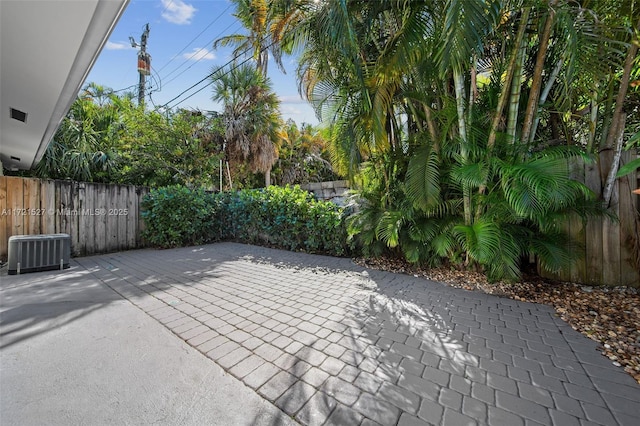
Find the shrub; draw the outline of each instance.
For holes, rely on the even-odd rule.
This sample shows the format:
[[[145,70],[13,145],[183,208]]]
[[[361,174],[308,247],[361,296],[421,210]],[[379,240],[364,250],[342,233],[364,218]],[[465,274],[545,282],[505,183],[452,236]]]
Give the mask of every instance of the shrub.
[[[208,194],[201,190],[194,190],[177,186],[173,186],[152,191],[142,202],[146,228],[143,235],[151,245],[164,248],[197,244],[220,240],[230,240],[252,244],[263,245],[295,251],[302,251],[340,256],[347,254],[346,235],[343,209],[331,202],[315,200],[312,195],[298,187],[285,187],[271,186],[265,189],[254,189],[216,194]]]
[[[143,232],[143,236],[151,245],[164,248],[201,244],[215,240],[219,231],[215,224],[216,201],[213,196],[202,190],[194,190],[180,186],[170,186],[151,191],[142,201],[142,216],[145,221],[146,228]]]
[[[343,210],[333,203],[315,200],[312,195],[296,186],[292,187],[271,186],[265,189],[245,190],[233,193],[220,194],[219,207],[220,228],[224,238],[254,244],[261,244],[296,251],[342,255],[346,254],[346,232],[343,220]]]

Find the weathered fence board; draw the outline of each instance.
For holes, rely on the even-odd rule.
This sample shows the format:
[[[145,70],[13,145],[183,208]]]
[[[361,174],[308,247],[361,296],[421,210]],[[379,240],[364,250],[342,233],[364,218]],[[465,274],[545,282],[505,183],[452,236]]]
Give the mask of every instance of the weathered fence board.
[[[586,275],[582,283],[597,283],[602,281],[602,272],[604,257],[603,250],[602,219],[594,219],[587,222],[584,242],[586,251],[585,259],[586,265]],[[601,195],[601,184],[599,168],[597,163],[590,163],[585,168],[585,183],[595,194],[598,199]]]
[[[0,260],[7,261],[8,238],[15,235],[66,233],[71,234],[71,249],[74,256],[88,255],[143,247],[141,235],[143,221],[140,215],[140,202],[149,189],[130,185],[114,185],[33,179],[27,178],[0,176]]]
[[[636,217],[636,222],[630,219],[620,222],[621,251],[620,272],[620,281],[624,283],[630,283],[638,279],[638,271],[636,266],[637,258],[640,254],[637,252],[640,248],[640,244],[634,240],[634,232],[640,231],[639,224],[640,217]],[[627,211],[632,213],[635,206],[636,213],[640,211],[640,196],[633,194],[633,190],[637,189],[638,179],[631,179],[627,176],[620,179],[620,186],[619,209],[622,212]]]
[[[582,219],[576,214],[572,214],[566,226],[568,226],[568,233],[571,239],[578,242],[583,248],[585,243],[585,230],[583,226]],[[570,269],[563,274],[563,280],[568,281],[577,282],[584,276],[586,276],[587,272],[586,256],[579,256]],[[585,181],[585,166],[584,161],[581,159],[571,166],[571,177],[574,179],[582,182]]]
[[[606,218],[601,219],[602,229],[602,238],[603,242],[602,247],[602,278],[597,282],[610,283],[619,282],[620,276],[621,251],[620,222]],[[613,160],[614,154],[612,150],[606,150],[602,155],[599,162],[600,176],[600,182],[605,182],[610,171],[610,166]],[[625,217],[625,213],[621,212],[619,207],[619,186],[612,194],[610,203],[612,212],[618,217]],[[587,240],[587,244],[591,243]]]
[[[639,224],[640,197],[631,192],[637,188],[639,176],[633,174],[616,180],[610,205],[611,210],[620,220],[615,222],[607,218],[590,218],[585,225],[577,216],[570,218],[564,228],[578,244],[577,253],[579,259],[567,270],[554,274],[540,270],[541,275],[560,280],[586,284],[614,286],[621,285],[640,287],[640,272],[636,263],[638,244],[637,240],[640,234]],[[603,184],[609,171],[612,153],[604,151],[598,162],[586,164],[581,162],[572,165],[571,176],[592,189],[597,197],[601,197]],[[620,162],[624,164],[636,157],[629,152],[624,152]]]

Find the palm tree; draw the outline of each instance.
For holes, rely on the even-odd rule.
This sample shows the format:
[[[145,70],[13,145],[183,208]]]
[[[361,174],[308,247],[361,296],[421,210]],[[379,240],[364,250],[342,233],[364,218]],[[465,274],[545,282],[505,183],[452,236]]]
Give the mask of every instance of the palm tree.
[[[119,116],[111,100],[110,91],[98,85],[90,84],[74,102],[36,168],[36,175],[40,177],[60,179],[71,179],[79,181],[109,181],[110,177],[116,168],[118,155],[113,145]]]
[[[284,124],[282,143],[279,150],[279,159],[273,173],[277,176],[278,185],[290,185],[334,180],[338,179],[333,172],[331,164],[328,160],[329,155],[326,141],[319,130],[308,124],[298,125],[291,119]]]
[[[214,48],[231,45],[235,47],[233,54],[237,59],[248,56],[255,60],[257,69],[266,77],[267,75],[269,58],[272,57],[280,71],[286,72],[282,61],[283,54],[289,54],[297,48],[301,47],[298,38],[291,36],[297,32],[297,27],[317,4],[318,0],[232,0],[236,7],[234,15],[242,24],[249,34],[234,34],[222,37],[214,42]]]
[[[266,77],[267,73],[268,59],[268,42],[267,38],[268,24],[267,18],[268,8],[267,0],[232,0],[236,5],[236,11],[234,15],[250,33],[246,34],[234,34],[220,38],[214,42],[214,49],[220,46],[234,45],[235,47],[233,54],[235,58],[240,58],[244,56],[251,56],[256,62],[256,68]]]
[[[567,159],[580,157],[579,151],[549,149],[544,136],[555,123],[548,119],[547,108],[562,119],[572,116],[574,94],[566,90],[579,73],[592,77],[600,67],[581,64],[581,53],[601,44],[591,60],[614,57],[603,36],[603,29],[586,21],[598,22],[597,14],[584,9],[583,2],[524,0],[436,0],[431,2],[327,0],[308,8],[292,36],[306,45],[298,69],[302,90],[321,116],[332,125],[332,141],[338,167],[366,185],[362,190],[371,204],[354,218],[353,236],[367,234],[364,243],[382,242],[389,247],[400,247],[408,258],[449,257],[470,265],[483,265],[494,277],[517,276],[519,257],[533,252],[544,258],[542,264],[554,270],[553,256],[567,260],[563,237],[556,227],[560,217],[571,211],[596,212],[587,189],[568,178]],[[541,165],[549,168],[544,176],[536,177]],[[481,64],[485,72],[481,83],[478,77]],[[546,203],[550,210],[538,208]]]
[[[230,160],[240,162],[247,162],[253,172],[263,172],[265,176],[265,186],[270,186],[270,170],[278,157],[277,148],[280,138],[281,120],[279,110],[279,101],[271,86],[271,82],[254,66],[246,64],[225,69],[219,69],[212,72],[213,90],[212,99],[217,102],[222,102],[224,110],[222,114],[225,129],[226,151]]]

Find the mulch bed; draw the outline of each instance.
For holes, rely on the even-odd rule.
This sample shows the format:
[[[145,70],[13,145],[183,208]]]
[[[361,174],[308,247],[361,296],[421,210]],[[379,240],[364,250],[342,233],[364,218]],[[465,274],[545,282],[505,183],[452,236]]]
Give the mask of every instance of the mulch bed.
[[[571,327],[599,343],[601,352],[611,360],[614,365],[622,367],[640,384],[640,291],[634,288],[622,287],[594,287],[571,283],[549,281],[534,275],[525,276],[520,283],[490,283],[483,274],[471,271],[465,271],[443,268],[424,268],[409,264],[403,260],[386,258],[368,259],[353,259],[359,265],[385,271],[409,274],[444,283],[451,286],[510,298],[521,301],[545,304],[554,307],[558,316],[568,323]]]

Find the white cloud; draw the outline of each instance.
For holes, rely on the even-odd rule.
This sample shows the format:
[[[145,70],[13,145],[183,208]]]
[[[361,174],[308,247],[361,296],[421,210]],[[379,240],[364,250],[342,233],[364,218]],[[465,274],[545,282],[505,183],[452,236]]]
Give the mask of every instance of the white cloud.
[[[130,43],[126,42],[115,42],[107,41],[105,48],[108,50],[128,50],[133,49],[133,48]]]
[[[300,95],[287,95],[283,96],[279,96],[281,104],[308,104],[308,102],[300,97]]]
[[[302,114],[302,112],[300,109],[293,106],[281,105],[280,111],[281,110],[282,115],[293,116]]]
[[[181,0],[160,0],[164,9],[161,15],[166,20],[171,23],[182,25],[191,23],[191,20],[197,10],[194,6],[188,4]]]
[[[183,54],[183,57],[186,59],[195,61],[204,60],[212,60],[217,58],[214,53],[203,47],[204,48],[195,48],[190,52]]]

